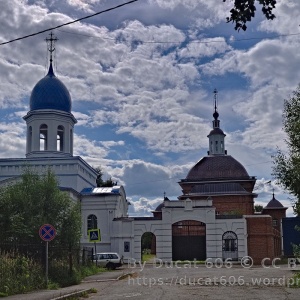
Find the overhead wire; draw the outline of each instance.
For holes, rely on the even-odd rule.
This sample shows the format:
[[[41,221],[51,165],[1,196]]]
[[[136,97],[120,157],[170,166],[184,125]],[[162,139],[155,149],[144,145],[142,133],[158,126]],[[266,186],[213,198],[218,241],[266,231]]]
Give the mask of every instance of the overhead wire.
[[[176,177],[169,177],[169,178],[153,180],[139,182],[129,183],[131,184],[126,184],[126,186],[129,186],[138,184],[142,184],[158,182],[173,180],[173,179],[177,180],[181,180],[180,178]],[[270,161],[266,161],[252,164],[244,165],[244,167],[255,165],[262,164],[264,164],[269,163],[274,161],[268,160]]]
[[[62,32],[96,38],[100,38],[110,40],[115,40],[115,38],[106,38],[90,35],[66,31],[59,29],[65,26],[96,16],[116,9],[135,2],[140,0],[132,0],[127,2],[126,2],[113,7],[107,9],[75,20],[43,30],[37,32],[4,42],[0,43],[0,46],[8,44],[17,41],[21,40],[44,33],[50,31],[57,29]],[[254,40],[271,39],[280,37],[300,35],[300,33],[292,33],[290,34],[282,34],[273,36],[265,37],[258,37],[239,39],[234,39],[229,42],[237,42]],[[138,40],[139,42],[147,44],[147,43],[152,44],[180,44],[185,41],[148,41]],[[205,40],[192,40],[187,43],[202,43],[206,44],[213,43],[223,43],[225,40]],[[212,38],[207,38],[210,39]]]
[[[33,36],[38,35],[45,32],[54,30],[62,27],[65,26],[87,19],[103,13],[111,11],[129,4],[139,1],[140,0],[132,0],[127,2],[107,9],[90,15],[74,20],[60,25],[56,26],[31,34],[4,42],[0,43],[0,46],[5,45],[10,43],[28,38]]]
[[[201,43],[205,44],[214,43],[224,43],[225,41],[224,39],[220,40],[210,40],[213,38],[209,37],[208,40],[201,39],[201,40],[180,41],[146,41],[138,39],[135,40],[135,41],[147,44],[147,43],[152,44],[156,44],[154,43],[161,44],[181,44],[185,42],[192,43]],[[253,40],[274,39],[274,38],[290,36],[300,35],[300,33],[292,33],[290,34],[286,34],[270,36],[269,37],[265,36],[261,37],[257,37],[241,39],[234,39],[229,42],[239,42]],[[107,40],[116,40],[116,38],[108,38],[91,35],[76,32],[72,32],[65,30],[58,29],[59,31],[64,32],[70,34],[79,35],[94,38],[99,38]]]

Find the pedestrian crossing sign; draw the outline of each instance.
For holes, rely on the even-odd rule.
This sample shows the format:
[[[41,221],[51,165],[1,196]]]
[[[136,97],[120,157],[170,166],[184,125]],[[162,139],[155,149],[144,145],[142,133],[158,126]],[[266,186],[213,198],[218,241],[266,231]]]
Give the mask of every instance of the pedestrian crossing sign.
[[[90,229],[92,230],[88,230],[89,243],[90,242],[100,242],[101,240],[101,238],[100,229]]]

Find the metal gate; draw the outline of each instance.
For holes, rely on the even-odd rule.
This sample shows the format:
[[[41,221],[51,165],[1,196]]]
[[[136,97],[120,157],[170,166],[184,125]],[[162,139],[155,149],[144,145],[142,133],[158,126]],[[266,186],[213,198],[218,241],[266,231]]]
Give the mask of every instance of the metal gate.
[[[237,236],[234,232],[230,231],[228,231],[224,233],[222,239],[222,246],[223,258],[224,260],[230,258],[233,260],[238,260],[238,241]]]
[[[189,220],[185,220],[172,224],[172,258],[175,262],[175,260],[204,260],[206,259],[206,227],[204,223],[197,221]]]

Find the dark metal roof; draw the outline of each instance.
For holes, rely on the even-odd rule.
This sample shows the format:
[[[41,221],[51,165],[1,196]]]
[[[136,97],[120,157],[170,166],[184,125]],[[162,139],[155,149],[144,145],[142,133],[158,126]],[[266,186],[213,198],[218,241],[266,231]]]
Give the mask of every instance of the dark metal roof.
[[[190,194],[241,194],[250,194],[238,183],[209,183],[211,184],[207,184],[199,185],[195,186],[191,189]]]
[[[211,130],[208,136],[208,137],[212,135],[219,134],[220,134],[224,136],[226,136],[223,131],[219,128],[213,128],[215,129]]]
[[[284,208],[284,207],[281,203],[281,202],[276,199],[275,198],[274,194],[273,193],[273,197],[266,206],[266,207],[263,208],[265,209],[269,209],[269,208],[273,209],[274,208]]]
[[[30,110],[48,109],[52,109],[59,110],[67,112],[71,112],[71,98],[68,90],[64,84],[56,77],[53,71],[52,64],[50,64],[49,70],[47,75],[38,82],[33,89],[30,99]]]
[[[240,163],[231,156],[229,155],[213,155],[211,156],[206,156],[201,159],[194,165],[187,175],[186,180],[217,179],[235,179],[250,178],[246,170],[241,163]]]
[[[155,210],[155,212],[159,212],[163,210],[162,209],[164,206],[164,202],[163,202],[157,206]]]

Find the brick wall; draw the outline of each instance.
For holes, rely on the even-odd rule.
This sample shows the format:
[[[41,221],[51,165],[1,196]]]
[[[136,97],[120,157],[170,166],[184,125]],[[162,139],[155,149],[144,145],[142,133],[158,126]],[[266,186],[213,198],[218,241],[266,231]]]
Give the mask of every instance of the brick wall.
[[[227,214],[233,212],[237,212],[238,214],[245,215],[250,215],[254,213],[254,205],[253,207],[254,202],[252,196],[241,196],[229,195],[231,196],[213,197],[212,196],[213,202],[213,206],[217,207],[216,208],[216,212],[220,214]]]
[[[286,209],[268,209],[264,208],[262,214],[266,215],[270,215],[274,221],[276,218],[277,222],[277,224],[275,227],[273,223],[273,226],[274,228],[280,231],[281,231],[281,222],[282,218],[286,217]]]
[[[271,260],[276,257],[276,254],[280,255],[278,247],[279,247],[278,242],[280,242],[280,237],[279,233],[275,234],[272,224],[272,217],[268,216],[255,216],[251,217],[246,215],[247,224],[248,240],[248,255],[253,258],[255,264],[260,264],[263,258],[270,258]]]

